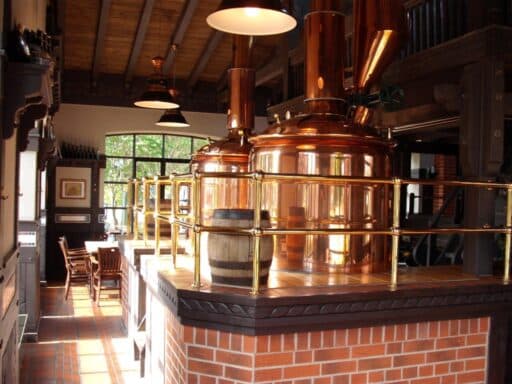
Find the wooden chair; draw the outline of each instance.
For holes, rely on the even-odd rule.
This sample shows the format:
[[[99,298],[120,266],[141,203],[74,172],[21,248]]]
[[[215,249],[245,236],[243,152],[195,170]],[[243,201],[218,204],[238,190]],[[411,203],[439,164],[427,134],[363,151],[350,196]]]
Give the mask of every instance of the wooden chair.
[[[88,282],[90,287],[90,271],[87,266],[87,262],[89,255],[85,249],[81,248],[69,249],[67,245],[67,241],[64,236],[59,238],[58,243],[64,258],[65,265],[67,273],[65,285],[65,301],[68,297],[70,284],[73,282]]]
[[[121,255],[118,247],[100,248],[99,246],[97,254],[97,260],[93,261],[92,268],[92,288],[93,286],[95,301],[99,307],[100,294],[102,289],[114,289],[119,290],[119,297],[121,297],[121,279],[122,275],[121,270]],[[117,287],[104,287],[101,283],[105,281],[112,281],[116,282]]]

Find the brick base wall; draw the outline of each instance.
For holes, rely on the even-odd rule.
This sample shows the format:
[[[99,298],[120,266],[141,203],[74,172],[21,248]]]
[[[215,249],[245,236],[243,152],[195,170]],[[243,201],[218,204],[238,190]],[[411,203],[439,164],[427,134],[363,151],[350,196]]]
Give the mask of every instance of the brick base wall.
[[[485,383],[488,350],[489,318],[480,318],[380,326],[355,329],[347,329],[262,336],[249,336],[181,325],[174,315],[167,310],[166,319],[166,384],[230,384],[253,383],[294,384],[339,384],[380,383],[421,384]]]

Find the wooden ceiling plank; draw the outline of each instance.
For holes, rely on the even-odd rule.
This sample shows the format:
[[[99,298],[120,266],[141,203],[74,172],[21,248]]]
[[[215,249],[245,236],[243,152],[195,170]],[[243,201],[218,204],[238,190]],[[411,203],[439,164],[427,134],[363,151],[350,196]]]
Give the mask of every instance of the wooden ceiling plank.
[[[125,73],[125,84],[128,88],[133,78],[135,68],[138,62],[145,38],[146,33],[148,28],[155,1],[156,0],[145,0],[143,10],[141,15],[139,21],[129,60]]]
[[[108,18],[112,2],[112,0],[102,0],[101,4],[100,13],[97,30],[92,71],[92,85],[95,86],[98,77],[100,64],[104,50],[106,32],[107,28]]]
[[[187,82],[187,88],[192,89],[198,81],[199,77],[208,63],[210,58],[221,41],[224,34],[223,32],[216,30],[210,35],[210,37],[194,67],[194,68]]]
[[[188,0],[181,14],[172,37],[165,60],[163,68],[164,73],[168,74],[175,58],[176,50],[172,49],[172,45],[178,47],[182,42],[190,24],[197,6],[199,4],[199,0]]]

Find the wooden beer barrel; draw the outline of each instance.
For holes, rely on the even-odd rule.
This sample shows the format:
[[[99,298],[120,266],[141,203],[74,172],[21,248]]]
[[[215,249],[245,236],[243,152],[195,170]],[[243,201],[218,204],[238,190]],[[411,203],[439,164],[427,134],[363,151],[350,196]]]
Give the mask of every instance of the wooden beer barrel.
[[[244,286],[248,286],[252,285],[253,265],[253,240],[251,236],[245,235],[216,233],[210,232],[208,235],[208,256],[213,283]],[[212,226],[238,228],[252,228],[254,211],[250,209],[217,209],[213,211]],[[267,284],[269,270],[272,262],[273,246],[273,241],[271,236],[262,236],[260,243],[260,284]],[[261,228],[270,227],[270,219],[268,211],[261,211]]]
[[[287,259],[292,266],[301,266],[303,261],[305,241],[306,235],[286,235],[285,244],[286,242]],[[306,226],[305,208],[298,206],[291,206],[289,209],[289,214],[287,220],[287,227],[291,229],[296,228],[305,228]]]

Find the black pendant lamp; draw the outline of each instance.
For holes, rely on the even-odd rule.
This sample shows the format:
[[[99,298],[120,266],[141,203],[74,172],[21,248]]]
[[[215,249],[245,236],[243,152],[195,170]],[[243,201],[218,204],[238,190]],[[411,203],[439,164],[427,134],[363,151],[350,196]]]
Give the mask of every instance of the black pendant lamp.
[[[221,31],[233,34],[248,35],[256,36],[280,34],[292,30],[297,24],[295,18],[288,14],[282,5],[280,0],[223,0],[218,10],[209,15],[206,20],[209,25],[213,28]]]
[[[172,109],[165,111],[163,115],[160,118],[156,125],[160,126],[181,128],[185,127],[189,127],[190,125],[182,114],[179,108],[175,108],[177,109]]]
[[[152,59],[152,64],[154,69],[154,73],[147,80],[148,85],[147,89],[138,100],[133,103],[137,106],[143,108],[160,109],[171,109],[178,108],[179,104],[175,100],[171,94],[168,79],[163,75],[162,66],[163,68],[164,58],[157,56]]]

